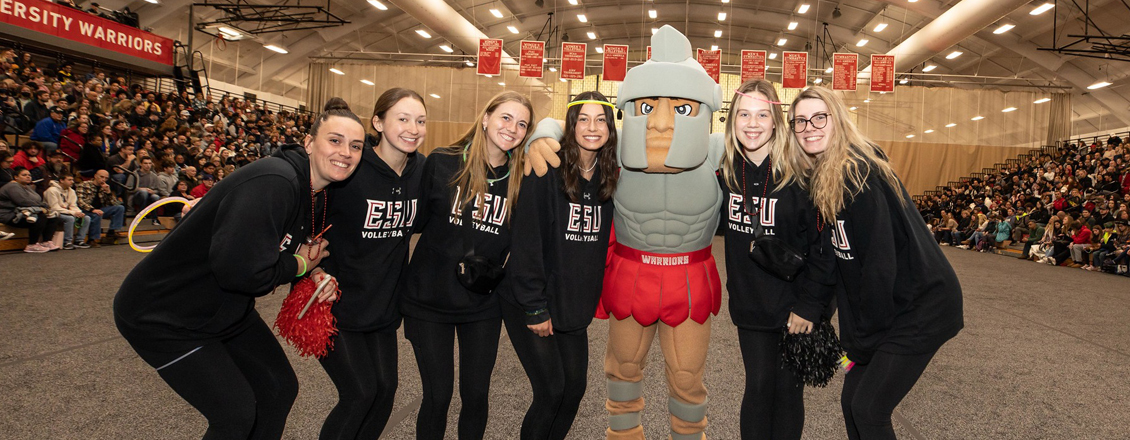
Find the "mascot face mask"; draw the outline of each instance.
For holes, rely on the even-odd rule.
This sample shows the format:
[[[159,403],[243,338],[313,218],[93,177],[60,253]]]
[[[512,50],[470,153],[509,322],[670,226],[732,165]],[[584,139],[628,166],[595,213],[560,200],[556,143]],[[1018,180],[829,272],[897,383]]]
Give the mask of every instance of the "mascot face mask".
[[[675,173],[701,165],[707,157],[712,113],[721,108],[721,88],[691,56],[691,47],[687,38],[670,26],[665,24],[652,38],[652,59],[630,70],[620,88],[617,107],[625,112],[622,136],[622,161],[625,167],[659,173]],[[671,84],[679,84],[678,90],[672,90]]]

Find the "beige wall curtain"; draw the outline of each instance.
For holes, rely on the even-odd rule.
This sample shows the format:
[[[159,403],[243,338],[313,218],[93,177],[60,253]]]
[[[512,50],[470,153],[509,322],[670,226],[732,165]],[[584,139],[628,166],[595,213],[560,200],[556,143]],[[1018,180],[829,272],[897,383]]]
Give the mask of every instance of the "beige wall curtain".
[[[1071,135],[1072,119],[1072,95],[1065,93],[1058,93],[1051,96],[1048,124],[1047,137],[1044,145],[1051,146],[1057,145],[1057,142],[1068,139]]]

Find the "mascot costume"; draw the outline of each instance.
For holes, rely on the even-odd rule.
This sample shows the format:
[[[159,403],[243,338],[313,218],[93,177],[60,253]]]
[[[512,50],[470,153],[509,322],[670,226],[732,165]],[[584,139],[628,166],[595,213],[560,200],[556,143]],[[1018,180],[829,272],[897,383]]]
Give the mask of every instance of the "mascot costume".
[[[604,368],[608,382],[608,439],[644,439],[641,423],[643,372],[648,351],[657,332],[665,361],[672,440],[705,440],[707,393],[702,380],[710,337],[711,316],[718,313],[721,303],[721,284],[710,245],[719,220],[722,196],[715,174],[724,144],[721,135],[710,135],[712,113],[721,109],[721,89],[694,58],[688,38],[666,24],[652,38],[652,58],[629,71],[619,90],[616,107],[624,113],[619,155],[622,169],[615,197],[615,242],[611,245],[597,317],[611,320]],[[539,156],[531,165],[543,175],[545,167],[537,159],[551,162],[562,134],[558,121],[546,120],[539,124],[530,147],[531,156]]]

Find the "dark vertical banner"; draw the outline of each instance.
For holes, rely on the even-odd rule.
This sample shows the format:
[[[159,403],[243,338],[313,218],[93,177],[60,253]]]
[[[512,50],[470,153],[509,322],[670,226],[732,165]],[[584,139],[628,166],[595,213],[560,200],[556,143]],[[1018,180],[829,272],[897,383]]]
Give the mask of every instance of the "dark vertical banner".
[[[604,44],[603,65],[603,80],[610,81],[623,81],[626,75],[627,65],[627,57],[629,45],[620,45]]]
[[[763,50],[741,50],[741,80],[743,83],[752,79],[765,79],[766,61],[767,52]]]
[[[499,39],[479,39],[478,57],[477,73],[481,75],[501,75],[501,57],[503,40]]]
[[[893,92],[895,79],[895,55],[872,54],[871,57],[871,73],[870,92]]]
[[[832,62],[833,64],[833,90],[842,91],[855,91],[857,87],[858,63],[858,54],[852,53],[834,53]]]
[[[587,47],[587,43],[563,43],[562,48],[562,61],[561,78],[571,80],[579,80],[584,79]]]
[[[710,76],[716,83],[720,83],[721,54],[721,50],[710,50],[698,49],[698,61]]]
[[[522,77],[535,78],[539,79],[543,77],[543,68],[545,53],[545,42],[539,41],[521,41],[520,46],[520,60],[519,75]]]
[[[782,53],[782,87],[792,89],[801,89],[807,86],[807,52],[792,52],[786,51]]]

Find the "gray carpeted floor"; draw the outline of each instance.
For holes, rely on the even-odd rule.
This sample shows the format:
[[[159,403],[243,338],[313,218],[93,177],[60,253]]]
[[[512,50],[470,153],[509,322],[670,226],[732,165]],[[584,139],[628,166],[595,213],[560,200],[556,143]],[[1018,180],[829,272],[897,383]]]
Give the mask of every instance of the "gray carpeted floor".
[[[944,248],[964,285],[966,330],[940,350],[924,376],[896,412],[896,430],[903,439],[1125,439],[1130,426],[1130,324],[1130,278],[1039,265],[1006,257]],[[0,439],[199,439],[206,421],[162,383],[118,335],[111,318],[111,299],[126,273],[143,256],[124,246],[40,254],[1,254],[0,339]],[[706,380],[711,394],[708,436],[714,439],[737,439],[743,376],[735,331],[724,308],[713,324],[713,337]],[[504,333],[493,381],[489,439],[515,439],[529,398],[529,384]],[[300,394],[291,414],[285,438],[315,439],[322,420],[336,401],[335,390],[315,360],[298,358],[288,349],[301,384]],[[605,425],[602,360],[608,326],[597,320],[591,328],[590,386],[570,438],[600,439]],[[383,438],[412,439],[420,390],[419,379],[410,346],[400,338],[400,385],[394,414]],[[827,389],[807,389],[805,439],[844,439],[838,396],[843,377],[838,376]],[[647,374],[646,397],[653,404],[644,411],[648,438],[665,438],[668,431],[660,349],[655,345]],[[259,300],[260,313],[270,322],[278,311],[285,289]],[[455,397],[449,419],[448,438],[453,438],[459,403]],[[722,270],[721,244],[717,239],[715,253]]]

